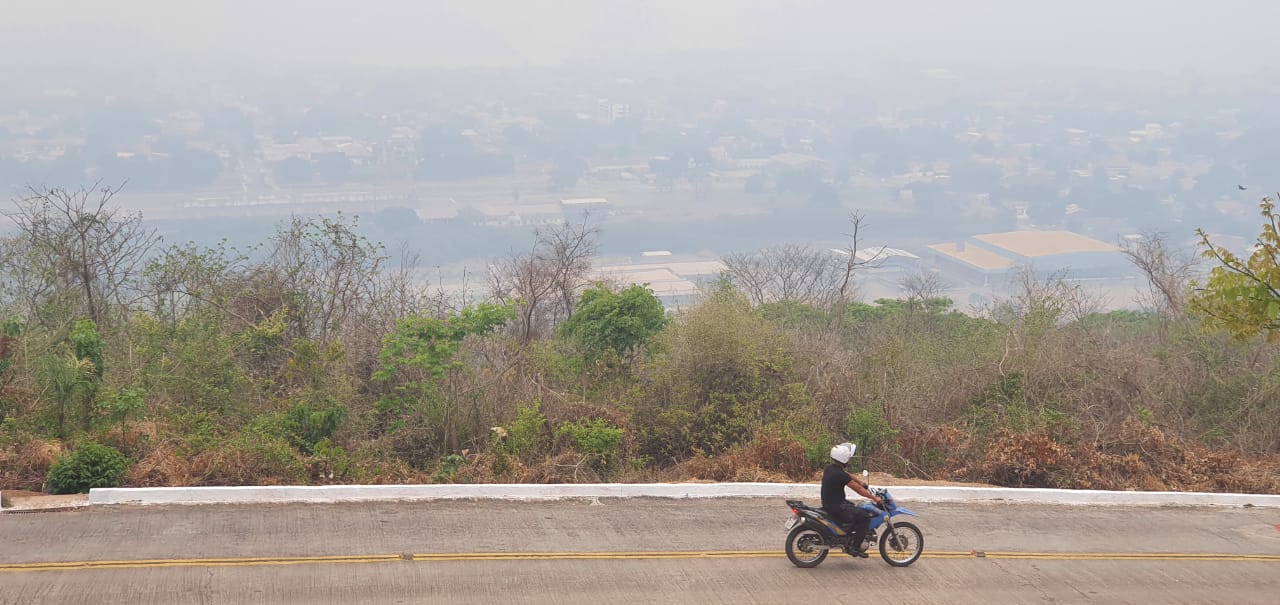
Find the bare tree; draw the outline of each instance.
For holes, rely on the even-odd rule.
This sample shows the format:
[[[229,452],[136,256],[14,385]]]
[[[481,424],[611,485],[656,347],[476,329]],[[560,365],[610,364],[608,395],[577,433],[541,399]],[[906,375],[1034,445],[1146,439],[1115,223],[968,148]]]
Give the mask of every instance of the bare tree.
[[[553,319],[558,322],[568,318],[573,312],[580,290],[587,285],[585,279],[591,268],[591,257],[595,255],[598,249],[598,230],[585,222],[576,224],[565,224],[546,232],[547,261],[551,266],[555,282],[554,286],[559,298],[559,306]]]
[[[139,292],[136,281],[141,275],[147,257],[160,240],[153,229],[144,227],[140,213],[125,213],[110,203],[119,190],[96,186],[77,190],[54,188],[29,188],[26,197],[15,201],[17,209],[6,214],[16,225],[18,235],[3,242],[7,252],[0,254],[4,274],[28,287],[26,301],[32,315],[38,317],[49,310],[48,303],[67,302],[71,316],[86,316],[100,326],[110,322],[113,309],[127,308]]]
[[[1124,255],[1142,272],[1148,281],[1149,291],[1140,301],[1169,319],[1175,320],[1183,316],[1186,309],[1190,284],[1198,265],[1198,260],[1193,252],[1188,250],[1179,251],[1171,248],[1166,233],[1144,232],[1139,241],[1122,245]]]
[[[268,264],[264,268],[281,286],[286,295],[294,336],[327,342],[370,296],[375,276],[384,270],[387,257],[382,245],[372,243],[357,233],[355,220],[348,224],[340,215],[335,221],[325,218],[318,220],[295,217],[281,227],[273,237]]]
[[[822,307],[829,306],[834,298],[837,280],[844,264],[829,250],[824,250],[801,244],[786,244],[764,248],[750,253],[732,253],[722,258],[736,285],[745,292],[755,306],[780,301],[796,301]]]
[[[1015,289],[1010,298],[996,303],[989,314],[993,319],[1025,324],[1034,324],[1045,329],[1076,322],[1101,311],[1104,305],[1100,296],[1069,280],[1066,271],[1057,271],[1042,277],[1032,266],[1026,265],[1018,268],[1013,285]]]
[[[842,268],[837,293],[834,318],[836,330],[842,330],[847,306],[855,289],[853,278],[858,269],[867,265],[880,262],[883,258],[884,246],[867,253],[860,254],[861,237],[864,226],[865,216],[859,210],[852,210],[849,217],[851,232],[846,234],[849,243],[844,252],[846,259]]]
[[[770,288],[771,277],[761,251],[752,253],[736,252],[728,254],[722,257],[722,261],[728,269],[729,276],[734,284],[745,293],[754,306],[772,302]]]
[[[518,320],[519,337],[522,342],[529,342],[543,325],[553,325],[571,315],[579,290],[586,285],[586,277],[590,269],[590,259],[596,252],[598,231],[585,223],[561,225],[548,230],[536,230],[531,247],[526,252],[514,252],[503,258],[493,261],[490,266],[490,289],[494,298],[502,302],[517,303],[519,307]]]
[[[898,283],[905,293],[909,310],[914,310],[919,306],[923,306],[930,300],[939,298],[949,286],[939,272],[932,271],[918,270],[907,274]]]

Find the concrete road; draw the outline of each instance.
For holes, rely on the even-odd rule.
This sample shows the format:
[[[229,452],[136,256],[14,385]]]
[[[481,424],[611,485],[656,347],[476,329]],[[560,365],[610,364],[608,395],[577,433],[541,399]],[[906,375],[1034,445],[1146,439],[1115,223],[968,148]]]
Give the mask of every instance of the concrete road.
[[[786,505],[773,499],[687,500],[640,499],[603,501],[378,503],[236,506],[98,507],[73,511],[0,515],[0,604],[157,603],[730,603],[734,604],[886,600],[895,603],[1280,603],[1280,508],[1102,508],[999,504],[915,504],[926,539],[926,556],[908,569],[891,568],[878,558],[859,560],[835,554],[815,570],[795,569],[781,554]]]

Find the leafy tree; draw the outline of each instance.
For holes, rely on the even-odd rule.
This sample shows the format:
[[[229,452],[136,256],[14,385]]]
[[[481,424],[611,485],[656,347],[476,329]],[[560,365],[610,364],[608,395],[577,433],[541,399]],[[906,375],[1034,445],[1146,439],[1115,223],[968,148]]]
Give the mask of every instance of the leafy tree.
[[[11,318],[0,321],[0,390],[15,378],[9,371],[13,366],[18,338],[22,335],[25,326],[22,320],[18,318]]]
[[[244,285],[244,276],[248,259],[245,255],[227,247],[225,239],[211,249],[191,243],[170,246],[148,261],[144,272],[146,308],[156,318],[173,329],[181,321],[201,311],[212,309],[225,314],[233,314],[226,308],[232,293],[237,285]]]
[[[641,453],[656,460],[675,461],[696,451],[718,453],[750,439],[756,430],[776,419],[778,412],[792,403],[795,358],[787,354],[788,337],[756,312],[745,295],[727,285],[713,291],[697,306],[682,313],[653,340],[654,357],[645,381],[645,399],[638,403],[634,419]]]
[[[562,328],[564,332],[577,340],[591,357],[610,351],[624,354],[641,346],[651,337],[661,331],[667,320],[661,303],[647,286],[635,285],[615,294],[602,284],[585,290],[576,310]]]
[[[57,435],[63,438],[67,437],[67,419],[78,412],[83,430],[91,431],[95,397],[102,381],[104,365],[102,340],[92,320],[80,320],[70,335],[70,343],[59,343],[57,351],[41,357],[36,368],[36,375],[52,405]]]
[[[459,313],[440,320],[423,314],[402,319],[394,331],[385,338],[383,349],[379,356],[382,367],[374,375],[375,380],[388,381],[396,377],[409,378],[409,384],[418,385],[434,384],[450,369],[461,364],[455,358],[466,336],[487,334],[514,318],[513,307],[483,303],[464,309]]]
[[[93,405],[104,374],[105,365],[103,353],[103,341],[93,320],[79,320],[70,334],[75,357],[79,360],[79,365],[84,366],[87,370],[84,376],[84,386],[81,418],[84,430],[90,431]]]
[[[466,337],[488,334],[510,321],[515,315],[514,307],[489,304],[479,304],[442,319],[422,314],[409,317],[400,321],[393,332],[386,336],[379,360],[381,367],[372,375],[375,381],[393,384],[393,392],[382,397],[378,403],[378,410],[390,416],[392,430],[403,426],[403,414],[418,404],[437,400],[437,386],[449,371],[463,364],[457,358]]]
[[[1198,230],[1204,250],[1203,255],[1218,262],[1219,266],[1212,268],[1204,288],[1198,290],[1192,301],[1193,308],[1206,314],[1210,325],[1219,326],[1239,340],[1265,333],[1270,342],[1280,338],[1280,216],[1276,216],[1274,198],[1266,197],[1259,204],[1264,223],[1254,248],[1248,259],[1243,259],[1225,248],[1212,243],[1205,231]]]
[[[87,360],[77,358],[73,352],[67,351],[61,355],[53,354],[42,358],[37,369],[38,378],[52,402],[56,425],[56,433],[61,439],[67,436],[67,419],[71,412],[76,401],[83,398],[95,380],[93,364]]]
[[[859,445],[857,456],[860,460],[865,460],[867,456],[879,453],[884,446],[891,443],[897,432],[890,425],[885,417],[883,409],[877,405],[855,407],[850,414],[847,424],[847,435]]]
[[[142,393],[134,389],[127,389],[106,397],[100,404],[101,409],[106,412],[109,421],[117,425],[123,440],[129,420],[138,416],[145,407],[145,401]]]

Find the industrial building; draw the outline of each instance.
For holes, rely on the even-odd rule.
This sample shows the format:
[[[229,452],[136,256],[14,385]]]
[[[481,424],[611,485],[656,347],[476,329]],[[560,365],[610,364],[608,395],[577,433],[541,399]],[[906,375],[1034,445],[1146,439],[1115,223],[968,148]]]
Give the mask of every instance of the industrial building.
[[[591,281],[601,281],[623,287],[634,285],[646,285],[668,310],[674,310],[694,304],[707,285],[728,269],[719,260],[704,260],[682,261],[670,260],[670,262],[653,262],[633,264],[604,265],[594,268],[588,278]],[[655,259],[670,256],[659,252],[644,254],[646,258]]]
[[[1063,273],[1067,278],[1077,279],[1126,277],[1133,271],[1120,247],[1066,230],[1021,230],[1016,231],[978,235],[959,241],[929,245],[934,266],[946,277],[973,284],[994,285],[1004,282],[1023,267],[1031,267],[1041,275]]]

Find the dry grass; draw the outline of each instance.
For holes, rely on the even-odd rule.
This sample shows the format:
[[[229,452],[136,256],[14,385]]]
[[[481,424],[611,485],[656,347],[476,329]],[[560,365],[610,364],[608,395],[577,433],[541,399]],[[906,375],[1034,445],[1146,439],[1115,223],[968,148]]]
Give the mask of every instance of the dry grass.
[[[65,445],[59,442],[35,438],[31,438],[15,449],[6,453],[0,452],[0,487],[32,491],[41,491],[50,467],[66,450]]]
[[[952,471],[956,476],[1010,487],[1045,487],[1083,489],[1260,493],[1280,493],[1280,456],[1248,458],[1236,453],[1211,451],[1198,443],[1167,436],[1161,428],[1130,418],[1111,442],[1099,445],[1062,443],[1044,432],[1000,433],[980,446],[974,464],[956,467]]]
[[[161,444],[153,449],[140,460],[131,465],[126,480],[126,484],[133,487],[176,487],[193,485],[192,464],[188,460],[178,456],[168,444]]]
[[[122,430],[108,430],[100,434],[98,438],[99,442],[114,447],[131,458],[145,458],[150,452],[161,433],[162,425],[154,421],[141,421],[143,422],[132,423]]]
[[[779,482],[812,481],[816,473],[807,458],[804,448],[796,441],[782,438],[768,433],[758,433],[752,441],[734,448],[720,456],[696,456],[678,466],[676,474],[683,479],[722,481]]]

